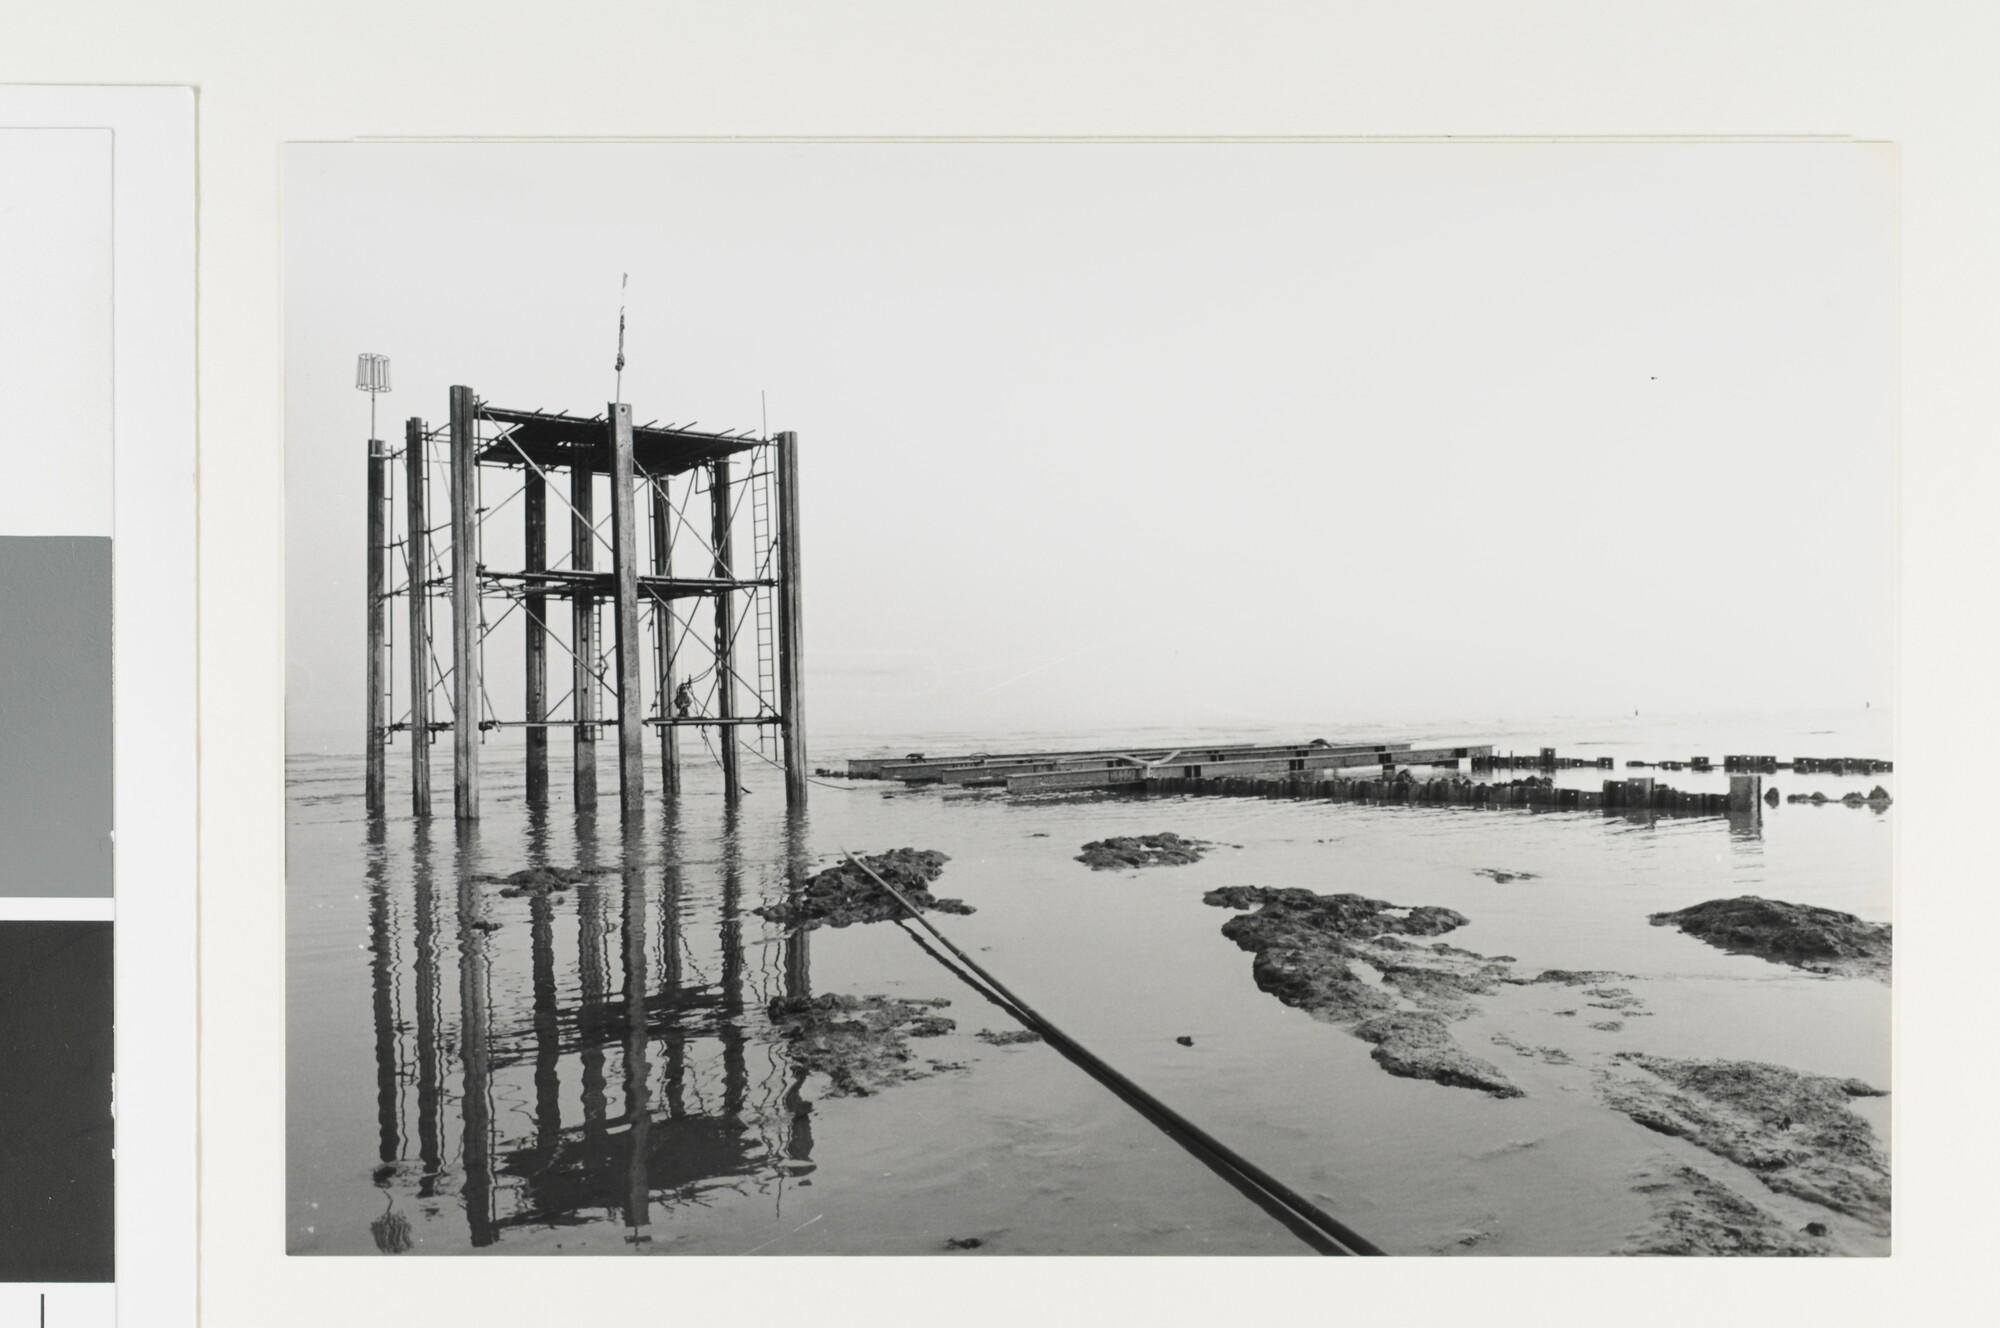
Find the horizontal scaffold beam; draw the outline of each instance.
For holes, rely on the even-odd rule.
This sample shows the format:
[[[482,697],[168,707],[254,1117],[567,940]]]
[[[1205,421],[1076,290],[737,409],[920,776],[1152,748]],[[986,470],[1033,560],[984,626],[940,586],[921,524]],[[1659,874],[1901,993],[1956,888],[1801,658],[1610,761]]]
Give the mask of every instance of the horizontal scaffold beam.
[[[486,585],[532,587],[539,593],[559,598],[582,593],[602,597],[611,592],[613,573],[608,571],[558,570],[524,571],[500,571],[481,569],[481,580]],[[774,579],[734,579],[640,575],[637,580],[642,597],[663,600],[725,594],[777,585]]]
[[[756,716],[716,717],[693,716],[664,718],[657,716],[643,717],[640,723],[654,727],[705,727],[776,726],[781,723],[781,716],[765,714]],[[480,722],[481,731],[517,728],[533,730],[544,729],[573,728],[585,723],[597,728],[617,730],[621,727],[617,718],[600,717],[589,721],[568,719],[516,720],[487,719]],[[433,729],[450,730],[451,724],[432,724]],[[407,726],[395,725],[399,731]]]
[[[1491,746],[1462,746],[1413,749],[1405,745],[1392,752],[1379,750],[1345,751],[1328,748],[1310,749],[1306,755],[1249,756],[1217,761],[1186,761],[1178,759],[1100,768],[1067,768],[1008,776],[1005,784],[1009,793],[1029,793],[1144,785],[1149,778],[1212,778],[1294,773],[1366,766],[1416,766],[1490,755]]]
[[[649,717],[643,722],[656,728],[778,726],[783,722],[780,715],[763,714],[752,716],[707,717],[696,716],[678,717]]]

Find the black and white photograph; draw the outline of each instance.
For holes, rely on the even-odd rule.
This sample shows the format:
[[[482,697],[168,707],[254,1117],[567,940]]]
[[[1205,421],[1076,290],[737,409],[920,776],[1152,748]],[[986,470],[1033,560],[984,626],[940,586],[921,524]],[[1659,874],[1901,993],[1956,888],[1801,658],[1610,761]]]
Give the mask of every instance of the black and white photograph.
[[[1885,1256],[1890,1248],[1897,157],[1886,143],[1748,142],[294,144],[283,159],[287,729],[285,1250],[294,1255],[914,1255]]]

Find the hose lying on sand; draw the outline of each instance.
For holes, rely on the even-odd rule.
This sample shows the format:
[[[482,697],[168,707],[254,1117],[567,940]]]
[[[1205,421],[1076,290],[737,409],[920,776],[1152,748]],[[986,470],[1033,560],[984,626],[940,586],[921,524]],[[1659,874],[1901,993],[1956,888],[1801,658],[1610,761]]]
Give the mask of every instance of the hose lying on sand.
[[[1383,1255],[1382,1250],[1190,1122],[1053,1025],[929,923],[900,891],[849,850],[841,849],[846,857],[901,903],[912,919],[958,961],[948,960],[899,918],[899,924],[925,951],[989,1001],[998,1006],[1134,1108],[1195,1157],[1317,1251],[1327,1255]]]

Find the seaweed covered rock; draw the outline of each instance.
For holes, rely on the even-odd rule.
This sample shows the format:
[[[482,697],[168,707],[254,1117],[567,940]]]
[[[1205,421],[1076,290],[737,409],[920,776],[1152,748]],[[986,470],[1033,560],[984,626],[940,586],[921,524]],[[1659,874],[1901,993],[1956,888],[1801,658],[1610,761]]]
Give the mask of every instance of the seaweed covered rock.
[[[1253,955],[1252,974],[1257,986],[1282,1002],[1330,1022],[1355,1024],[1354,1033],[1376,1044],[1374,1059],[1391,1073],[1508,1096],[1521,1095],[1496,1068],[1463,1052],[1452,1039],[1445,1020],[1469,1012],[1468,997],[1491,991],[1508,973],[1507,963],[1437,941],[1425,946],[1404,938],[1435,936],[1464,925],[1468,919],[1452,910],[1433,906],[1403,907],[1353,894],[1320,895],[1306,889],[1233,886],[1209,891],[1203,899],[1213,906],[1256,909],[1225,922],[1222,934]]]
[[[933,1012],[951,1003],[945,999],[900,999],[879,995],[863,996],[828,994],[815,997],[773,999],[767,1011],[775,1032],[788,1044],[788,1056],[797,1068],[830,1077],[830,1096],[869,1096],[897,1083],[926,1077],[950,1066],[942,1062],[920,1060],[908,1045],[908,1039],[939,1036],[953,1031],[956,1022]]]
[[[1850,1099],[1881,1092],[1858,1080],[1815,1075],[1764,1062],[1675,1059],[1621,1052],[1600,1085],[1606,1103],[1650,1130],[1681,1138],[1749,1169],[1766,1187],[1872,1222],[1885,1223],[1891,1202],[1888,1168],[1869,1123],[1850,1109]]]
[[[1171,832],[1136,836],[1122,836],[1086,843],[1076,860],[1100,871],[1159,866],[1183,865],[1199,861],[1212,845],[1205,841],[1187,839]]]
[[[1391,933],[1420,936],[1438,936],[1467,924],[1468,918],[1452,909],[1433,906],[1401,906],[1348,893],[1323,895],[1298,887],[1227,886],[1205,892],[1204,902],[1213,906],[1240,909],[1258,907],[1258,911],[1225,924],[1223,933],[1240,942],[1244,936],[1275,934],[1365,939]]]
[[[1640,1174],[1632,1189],[1652,1200],[1652,1224],[1615,1252],[1624,1255],[1723,1256],[1821,1256],[1831,1253],[1831,1246],[1809,1230],[1820,1223],[1809,1224],[1808,1232],[1796,1233],[1774,1215],[1694,1167],[1665,1160]]]
[[[1582,970],[1548,969],[1533,978],[1508,978],[1504,980],[1513,985],[1558,984],[1568,986],[1589,986],[1619,980],[1629,980],[1632,975],[1604,970]]]
[[[1886,976],[1892,958],[1892,927],[1868,922],[1845,912],[1743,895],[1732,899],[1711,900],[1682,910],[1652,914],[1648,919],[1655,926],[1671,925],[1716,947],[1816,971],[1857,975]]]
[[[1823,791],[1787,795],[1787,803],[1821,805],[1832,802],[1851,807],[1869,807],[1879,812],[1885,811],[1894,801],[1886,789],[1877,784],[1866,796],[1854,790],[1835,800]]]
[[[809,877],[790,899],[751,910],[760,917],[806,929],[890,920],[904,915],[905,910],[893,895],[852,862],[842,862]],[[918,910],[968,914],[976,911],[961,900],[934,897],[927,887],[941,875],[948,856],[939,851],[902,848],[861,859],[867,866],[902,893]]]
[[[1372,1057],[1391,1074],[1431,1080],[1444,1085],[1478,1089],[1499,1098],[1524,1096],[1492,1063],[1469,1055],[1453,1040],[1441,1016],[1418,1012],[1396,1012],[1364,1020],[1353,1029],[1355,1036],[1376,1044]]]
[[[1023,1029],[1000,1031],[981,1029],[974,1035],[978,1040],[988,1045],[999,1046],[1017,1045],[1042,1042],[1042,1035],[1031,1030]]]

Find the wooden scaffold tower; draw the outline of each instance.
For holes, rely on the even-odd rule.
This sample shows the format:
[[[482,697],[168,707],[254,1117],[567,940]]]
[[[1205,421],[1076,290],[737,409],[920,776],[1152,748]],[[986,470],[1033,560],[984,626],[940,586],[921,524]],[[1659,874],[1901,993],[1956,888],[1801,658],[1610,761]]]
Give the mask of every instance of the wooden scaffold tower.
[[[529,805],[549,805],[550,733],[567,730],[571,736],[573,804],[579,813],[596,809],[599,733],[617,735],[620,812],[631,817],[645,807],[645,730],[657,732],[661,793],[677,798],[681,784],[680,733],[692,728],[720,766],[727,799],[739,797],[743,728],[753,729],[752,752],[784,770],[788,806],[804,807],[807,782],[803,709],[797,435],[706,432],[674,425],[634,425],[630,404],[612,403],[601,417],[503,409],[461,385],[450,389],[449,423],[439,430],[411,417],[399,450],[371,438],[369,446],[367,796],[371,812],[386,811],[387,748],[398,732],[411,736],[412,811],[431,814],[430,748],[438,733],[452,734],[454,813],[462,821],[480,816],[480,749],[491,734],[524,729]],[[488,648],[516,637],[520,643],[521,711],[506,715],[489,690]],[[568,546],[551,557],[550,501],[568,518]],[[405,600],[403,640],[396,641],[392,601]],[[405,679],[409,702],[398,719],[393,691]],[[395,538],[398,471],[401,479],[402,537]],[[442,642],[434,629],[442,614],[449,628]],[[567,601],[566,623],[549,611]],[[749,557],[738,557],[747,523]]]

